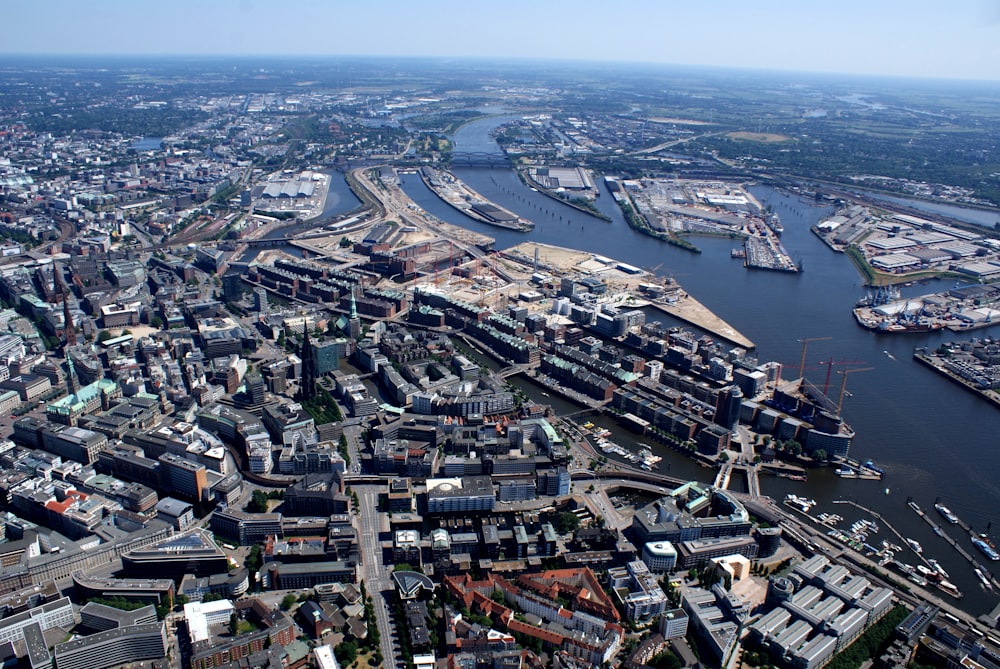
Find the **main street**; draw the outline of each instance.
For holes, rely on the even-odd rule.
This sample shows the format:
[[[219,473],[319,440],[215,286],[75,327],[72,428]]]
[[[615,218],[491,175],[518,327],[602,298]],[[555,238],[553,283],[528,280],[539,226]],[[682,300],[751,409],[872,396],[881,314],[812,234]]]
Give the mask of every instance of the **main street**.
[[[380,536],[383,527],[382,522],[383,517],[378,511],[378,496],[383,487],[371,485],[355,485],[350,488],[357,494],[359,505],[359,513],[356,519],[361,546],[363,582],[373,605],[380,637],[381,651],[384,659],[383,666],[394,666],[399,654],[395,638],[395,630],[390,618],[388,606],[392,599],[393,584],[382,559]]]

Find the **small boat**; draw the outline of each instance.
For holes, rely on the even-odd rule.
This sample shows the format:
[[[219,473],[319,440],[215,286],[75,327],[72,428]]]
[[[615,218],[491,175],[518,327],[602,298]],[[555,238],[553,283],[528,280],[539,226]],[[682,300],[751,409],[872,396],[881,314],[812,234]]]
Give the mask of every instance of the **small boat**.
[[[960,598],[963,596],[960,590],[952,583],[946,580],[941,580],[936,583],[937,587],[954,598]]]
[[[935,559],[929,559],[928,564],[938,572],[944,579],[950,578],[949,574],[945,570]]]
[[[921,509],[917,503],[912,500],[908,502],[908,506],[914,511],[919,514],[920,512],[921,514]]]
[[[922,546],[915,540],[910,538],[906,538],[906,543],[914,552],[918,554],[922,554]]]
[[[971,542],[991,560],[995,561],[1000,560],[1000,553],[997,552],[993,546],[983,539],[979,537],[973,537]]]
[[[981,569],[977,567],[974,570],[974,572],[979,579],[984,588],[990,591],[994,590],[993,589],[993,585]]]
[[[879,466],[874,463],[872,459],[867,459],[862,465],[863,468],[868,469],[875,472],[879,474],[885,474],[885,470]]]
[[[945,506],[937,502],[934,506],[937,511],[951,524],[958,524],[959,520],[958,517]]]
[[[785,503],[804,512],[808,512],[816,504],[815,500],[807,499],[803,497],[799,497],[790,493],[785,496]]]
[[[929,581],[939,581],[942,577],[936,570],[919,563],[916,567],[917,572],[923,577]]]

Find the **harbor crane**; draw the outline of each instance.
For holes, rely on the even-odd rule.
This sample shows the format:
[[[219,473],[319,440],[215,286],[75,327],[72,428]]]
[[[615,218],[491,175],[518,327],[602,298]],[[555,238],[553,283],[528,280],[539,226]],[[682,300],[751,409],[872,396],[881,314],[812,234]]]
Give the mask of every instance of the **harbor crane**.
[[[874,367],[867,367],[865,368],[853,368],[841,370],[837,370],[837,373],[843,375],[837,406],[837,415],[841,416],[842,405],[846,392],[846,384],[848,375],[854,373],[871,371],[875,369]]]
[[[829,340],[833,338],[831,336],[807,338],[800,340],[803,344],[799,370],[799,378],[803,377],[805,369],[806,352],[807,352],[809,342]]]

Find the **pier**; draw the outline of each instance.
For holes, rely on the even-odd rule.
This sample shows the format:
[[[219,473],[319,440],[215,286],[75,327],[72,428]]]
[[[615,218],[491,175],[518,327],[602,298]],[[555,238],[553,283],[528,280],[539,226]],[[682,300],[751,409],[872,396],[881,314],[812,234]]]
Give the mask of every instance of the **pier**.
[[[968,551],[953,537],[949,534],[923,511],[911,504],[910,508],[928,524],[937,535],[950,545],[966,560],[971,564],[973,568],[978,568],[987,576],[995,588],[1000,589],[1000,583],[987,566],[977,560],[976,556]],[[971,527],[959,518],[957,525],[971,537],[975,535]]]
[[[859,504],[851,500],[834,500],[833,504],[848,504],[867,513],[878,520],[892,533],[901,541],[900,546],[905,546],[909,548],[925,566],[930,567],[928,560],[921,553],[917,553],[910,548],[906,538],[897,531],[882,515],[875,511]]]

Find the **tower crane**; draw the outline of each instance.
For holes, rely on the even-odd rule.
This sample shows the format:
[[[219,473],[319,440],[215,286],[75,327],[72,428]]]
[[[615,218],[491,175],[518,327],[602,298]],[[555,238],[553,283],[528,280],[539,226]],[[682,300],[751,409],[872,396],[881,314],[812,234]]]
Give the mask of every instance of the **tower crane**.
[[[853,365],[866,364],[866,361],[850,360],[834,360],[832,356],[831,356],[828,361],[821,361],[817,364],[827,366],[825,381],[823,391],[824,396],[828,396],[828,391],[830,383],[832,370],[835,365]]]
[[[843,375],[837,406],[837,412],[838,416],[841,415],[842,404],[846,393],[846,384],[848,375],[854,373],[872,371],[875,367],[867,367],[865,368],[854,368],[841,370],[837,370],[837,373]]]
[[[803,344],[799,370],[799,378],[802,378],[805,368],[805,362],[807,350],[809,342],[829,340],[833,338],[829,336],[821,337],[807,338],[800,340]]]

